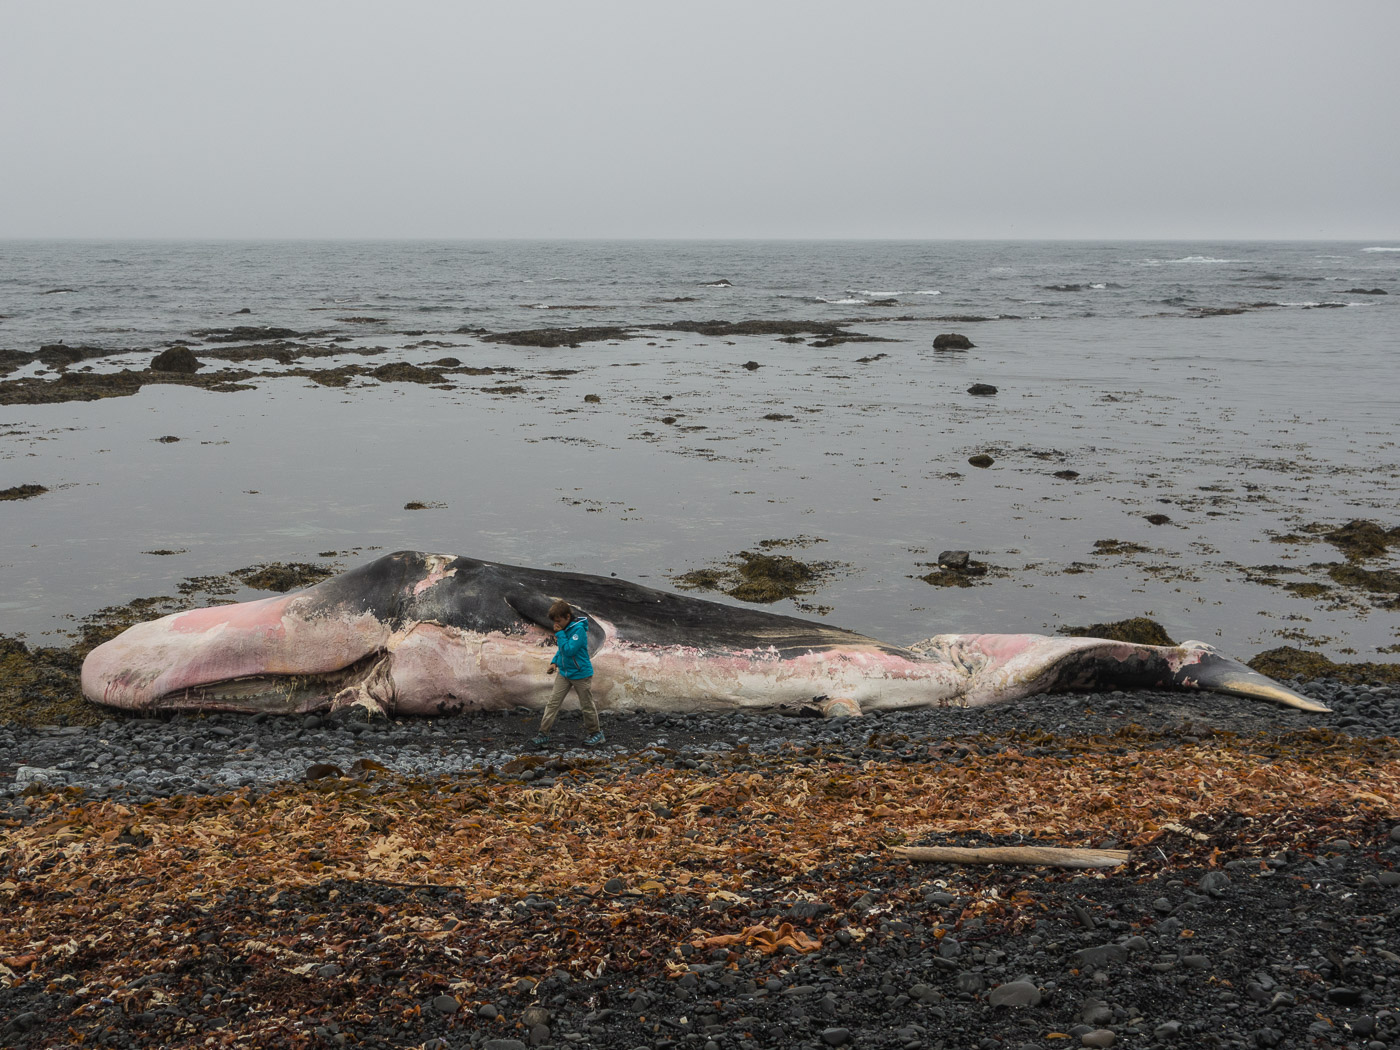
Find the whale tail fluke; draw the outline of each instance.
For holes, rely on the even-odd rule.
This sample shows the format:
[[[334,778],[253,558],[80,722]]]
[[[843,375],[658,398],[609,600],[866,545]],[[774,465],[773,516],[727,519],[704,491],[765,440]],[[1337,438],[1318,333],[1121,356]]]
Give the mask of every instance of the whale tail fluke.
[[[1330,708],[1294,691],[1238,661],[1223,655],[1205,643],[1190,641],[1182,644],[1181,648],[1201,650],[1201,656],[1197,661],[1181,668],[1174,676],[1174,683],[1182,687],[1206,690],[1273,702],[1303,711],[1321,713],[1330,712]]]

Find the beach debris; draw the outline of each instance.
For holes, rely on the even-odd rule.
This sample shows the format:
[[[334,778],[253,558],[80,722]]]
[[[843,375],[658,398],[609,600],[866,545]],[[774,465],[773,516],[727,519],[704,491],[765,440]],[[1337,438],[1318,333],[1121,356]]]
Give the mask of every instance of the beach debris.
[[[966,847],[935,846],[931,847],[894,847],[894,856],[911,861],[976,865],[1003,864],[1049,866],[1067,869],[1088,869],[1119,866],[1128,862],[1130,854],[1128,850],[1113,850],[1028,846],[992,847]]]

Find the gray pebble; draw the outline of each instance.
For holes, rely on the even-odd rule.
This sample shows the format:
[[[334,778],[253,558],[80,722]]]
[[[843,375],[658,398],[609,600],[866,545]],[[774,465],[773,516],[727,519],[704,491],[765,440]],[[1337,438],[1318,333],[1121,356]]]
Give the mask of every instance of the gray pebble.
[[[1035,985],[1027,981],[1013,981],[995,987],[988,993],[987,1000],[993,1006],[1001,1006],[1017,1008],[1035,1006],[1041,1002],[1041,993]]]

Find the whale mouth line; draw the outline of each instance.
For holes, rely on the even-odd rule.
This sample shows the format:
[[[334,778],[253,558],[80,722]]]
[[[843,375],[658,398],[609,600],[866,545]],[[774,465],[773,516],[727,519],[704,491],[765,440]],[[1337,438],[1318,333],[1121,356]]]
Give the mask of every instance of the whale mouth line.
[[[275,713],[299,713],[330,706],[332,698],[343,689],[355,685],[380,661],[382,654],[375,652],[342,668],[310,673],[268,673],[224,679],[173,690],[153,700],[151,706],[162,709],[217,710]]]

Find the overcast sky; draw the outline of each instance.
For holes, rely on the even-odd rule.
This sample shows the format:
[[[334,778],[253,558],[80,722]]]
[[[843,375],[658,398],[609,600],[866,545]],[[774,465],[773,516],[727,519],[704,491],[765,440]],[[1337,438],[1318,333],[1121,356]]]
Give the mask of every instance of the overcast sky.
[[[1334,2],[943,2],[939,0],[646,2],[405,0],[387,2],[0,2],[0,237],[283,237],[1400,238],[1400,2]]]

